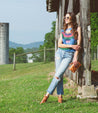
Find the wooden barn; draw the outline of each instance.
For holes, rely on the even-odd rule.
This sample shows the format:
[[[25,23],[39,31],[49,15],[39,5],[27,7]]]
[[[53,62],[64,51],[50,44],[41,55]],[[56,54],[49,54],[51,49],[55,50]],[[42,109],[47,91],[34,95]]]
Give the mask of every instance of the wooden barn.
[[[63,27],[63,19],[64,15],[68,12],[74,12],[77,18],[78,27],[79,26],[81,26],[82,31],[81,33],[82,37],[82,41],[81,46],[82,48],[79,54],[79,61],[80,61],[82,65],[79,69],[78,72],[74,73],[75,74],[71,73],[68,69],[66,72],[66,76],[68,76],[71,80],[75,81],[78,85],[78,93],[81,98],[98,98],[97,91],[94,89],[97,87],[98,83],[98,75],[96,75],[97,77],[96,86],[92,80],[93,78],[91,74],[91,53],[90,46],[91,42],[90,41],[91,36],[90,19],[90,12],[98,12],[98,8],[97,3],[98,5],[98,0],[46,0],[47,10],[49,12],[56,12],[56,23],[55,40],[55,50],[57,50],[57,45],[60,34],[60,32]]]

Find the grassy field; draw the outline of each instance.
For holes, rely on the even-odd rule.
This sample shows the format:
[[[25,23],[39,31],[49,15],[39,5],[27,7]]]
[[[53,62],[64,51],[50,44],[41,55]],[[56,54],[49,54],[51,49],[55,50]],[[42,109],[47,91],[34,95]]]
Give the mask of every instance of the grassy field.
[[[91,69],[97,71],[98,71],[98,60],[92,60],[91,63]]]
[[[57,97],[55,94],[49,97],[48,101],[45,103],[41,105],[39,104],[42,99],[44,94],[45,94],[48,87],[51,81],[51,79],[47,79],[52,76],[49,76],[49,73],[55,71],[54,67],[55,67],[53,62],[49,63],[40,63],[22,64],[17,64],[16,67],[16,71],[12,71],[13,65],[9,64],[10,65],[1,65],[0,68],[0,113],[98,113],[98,103],[94,102],[87,102],[86,100],[82,100],[76,99],[76,97],[77,89],[64,89],[64,94],[63,98],[64,102],[61,104],[57,102]],[[65,79],[64,78],[64,83],[68,82]]]

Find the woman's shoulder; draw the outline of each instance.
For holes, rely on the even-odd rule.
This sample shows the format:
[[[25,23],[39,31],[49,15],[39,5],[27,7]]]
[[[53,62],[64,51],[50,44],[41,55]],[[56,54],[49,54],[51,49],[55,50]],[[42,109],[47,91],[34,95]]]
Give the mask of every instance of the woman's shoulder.
[[[78,26],[77,28],[77,32],[81,31],[81,26]]]

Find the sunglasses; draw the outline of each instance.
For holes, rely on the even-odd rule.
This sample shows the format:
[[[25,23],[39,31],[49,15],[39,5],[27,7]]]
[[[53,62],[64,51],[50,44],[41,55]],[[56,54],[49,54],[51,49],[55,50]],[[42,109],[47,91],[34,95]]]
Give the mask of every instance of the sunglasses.
[[[64,19],[69,19],[69,17],[64,17]]]

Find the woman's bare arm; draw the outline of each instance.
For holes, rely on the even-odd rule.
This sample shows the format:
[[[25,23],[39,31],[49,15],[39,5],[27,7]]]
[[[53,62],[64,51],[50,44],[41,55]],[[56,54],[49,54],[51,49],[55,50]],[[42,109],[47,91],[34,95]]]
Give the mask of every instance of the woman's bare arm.
[[[60,37],[58,43],[58,47],[61,48],[72,48],[78,51],[80,48],[80,46],[78,45],[72,45],[62,44],[62,34],[60,34]]]
[[[81,27],[78,27],[77,32],[78,32],[78,36],[77,45],[81,45]],[[79,51],[76,50],[74,54],[73,60],[73,64],[75,62],[77,62],[78,57],[77,59]]]
[[[61,48],[71,48],[71,45],[62,44],[62,34],[60,34],[60,37],[58,43],[58,47]]]

